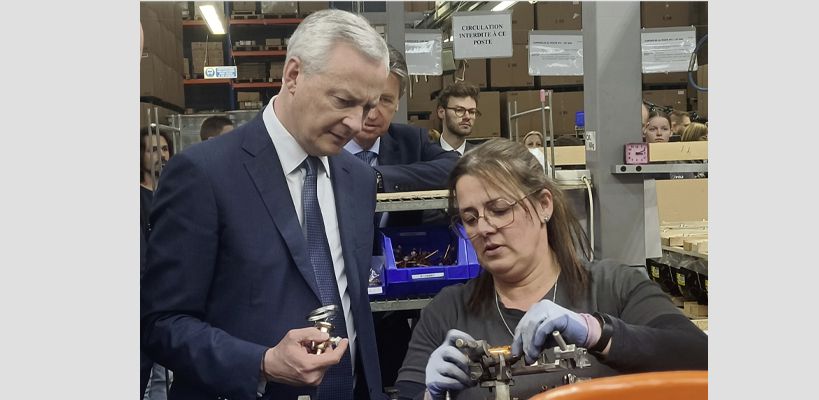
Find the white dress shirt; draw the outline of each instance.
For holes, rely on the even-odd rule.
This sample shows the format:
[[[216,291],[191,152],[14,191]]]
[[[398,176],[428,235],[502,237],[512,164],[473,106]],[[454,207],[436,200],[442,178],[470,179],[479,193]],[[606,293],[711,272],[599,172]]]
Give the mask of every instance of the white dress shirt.
[[[441,135],[440,140],[440,144],[443,150],[448,151],[456,150],[462,157],[465,151],[466,140],[456,149],[449,145],[449,143],[445,141],[443,135]]]
[[[373,168],[374,167],[379,165],[378,158],[380,147],[380,137],[378,137],[370,149],[364,150],[359,144],[352,140],[345,145],[344,149],[354,155],[362,151],[370,151],[376,154],[376,158],[375,156],[370,164]],[[381,216],[379,222],[379,227],[383,228],[387,226],[388,216],[388,212],[380,212]]]
[[[324,170],[319,172],[317,178],[317,194],[334,267],[335,275],[342,304],[348,334],[352,365],[355,369],[355,345],[356,334],[347,282],[345,266],[342,251],[335,199],[330,174],[328,156],[319,157]],[[303,227],[304,221],[301,194],[303,189],[306,172],[302,165],[308,155],[300,146],[293,137],[283,126],[275,114],[273,104],[277,95],[270,102],[263,112],[263,122],[272,140],[284,173],[299,222]]]

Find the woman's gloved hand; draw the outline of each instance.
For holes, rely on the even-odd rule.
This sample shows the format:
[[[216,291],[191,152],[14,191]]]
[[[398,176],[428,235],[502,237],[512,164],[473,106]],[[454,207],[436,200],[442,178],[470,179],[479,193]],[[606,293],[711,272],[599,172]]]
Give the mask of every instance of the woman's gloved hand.
[[[586,345],[589,329],[586,319],[579,314],[560,306],[549,300],[541,300],[527,311],[516,327],[511,351],[513,356],[519,356],[523,351],[526,364],[532,364],[538,357],[543,349],[558,346],[552,336],[552,332],[558,330],[567,344],[575,344],[582,347]]]
[[[452,329],[448,332],[443,344],[438,347],[431,355],[426,367],[425,376],[426,388],[433,399],[444,399],[447,391],[453,394],[476,384],[470,378],[468,372],[468,357],[455,346],[456,339],[475,341],[471,336],[459,330]]]

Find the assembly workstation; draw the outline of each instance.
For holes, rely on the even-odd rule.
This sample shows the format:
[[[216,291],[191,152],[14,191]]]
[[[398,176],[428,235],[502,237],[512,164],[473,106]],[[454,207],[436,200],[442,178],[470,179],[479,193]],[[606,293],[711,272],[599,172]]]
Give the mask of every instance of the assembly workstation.
[[[697,2],[521,2],[195,2],[141,3],[141,20],[145,38],[141,67],[140,121],[149,141],[168,142],[176,155],[198,146],[203,121],[214,116],[227,118],[237,130],[259,117],[286,84],[281,72],[291,32],[308,16],[323,9],[342,9],[363,16],[406,61],[408,78],[389,123],[410,126],[442,144],[448,118],[437,103],[442,90],[458,82],[470,83],[480,90],[471,130],[464,142],[474,149],[499,137],[523,144],[534,130],[541,141],[528,149],[538,160],[546,177],[561,191],[587,238],[595,260],[615,260],[649,278],[691,323],[707,334],[708,274],[708,140],[685,141],[674,131],[662,141],[648,139],[635,110],[643,106],[653,113],[682,113],[693,123],[707,125],[707,3]],[[384,187],[375,197],[376,224],[367,293],[375,330],[384,396],[402,398],[396,385],[413,334],[426,308],[444,288],[469,283],[485,271],[465,227],[447,224],[457,211],[451,209],[452,193],[444,185],[430,190],[405,190],[397,185]],[[558,387],[606,382],[606,378],[589,379],[582,371],[597,361],[582,343],[570,343],[558,329],[548,335],[555,346],[542,350],[535,363],[525,363],[508,342],[492,343],[484,337],[454,340],[454,346],[467,358],[467,375],[487,398],[515,399],[515,381],[548,375],[559,384],[544,384],[544,392],[532,398],[559,398]],[[304,326],[313,326],[331,338],[307,347],[316,355],[340,345],[332,322],[343,308],[327,304],[304,315]],[[211,35],[198,3],[214,3],[229,33],[223,37]],[[386,218],[412,212],[435,223],[406,226],[385,225]],[[689,398],[707,398],[707,374],[690,374],[689,378]],[[682,55],[650,46],[664,40],[682,42]],[[158,177],[168,161],[160,154],[148,154],[149,160],[160,160],[150,175]],[[654,371],[641,380],[625,381],[636,390],[645,382],[667,377]],[[207,78],[209,68],[226,68],[228,78]],[[175,378],[168,372],[164,384],[170,389]],[[559,143],[571,137],[570,146]]]

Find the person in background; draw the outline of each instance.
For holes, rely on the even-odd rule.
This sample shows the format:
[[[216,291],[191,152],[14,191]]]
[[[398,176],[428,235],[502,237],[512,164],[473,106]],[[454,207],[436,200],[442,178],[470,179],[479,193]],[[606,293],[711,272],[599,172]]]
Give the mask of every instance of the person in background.
[[[682,135],[681,141],[704,141],[708,140],[708,126],[702,123],[693,122],[685,129]]]
[[[147,126],[140,130],[140,204],[141,225],[143,232],[147,238],[150,228],[148,221],[154,191],[157,185],[159,175],[162,169],[174,153],[173,142],[169,134],[163,131],[159,131],[159,138],[157,144],[157,136],[152,133]]]
[[[668,115],[658,109],[655,109],[649,113],[647,121],[643,128],[643,135],[644,141],[649,143],[668,142],[671,135],[670,120]]]
[[[157,144],[157,135],[153,134],[149,128],[145,127],[140,130],[140,222],[142,239],[140,243],[141,268],[140,277],[144,272],[145,265],[144,260],[147,250],[147,242],[151,229],[149,218],[154,191],[161,171],[170,158],[174,153],[173,142],[170,135],[163,131],[159,131],[159,139]],[[171,378],[171,372],[166,370],[163,366],[152,362],[141,353],[141,382],[141,396],[147,400],[163,400],[167,398],[167,386]]]
[[[174,156],[163,171],[153,205],[146,269],[141,286],[141,345],[149,357],[175,371],[169,399],[295,399],[304,396],[323,399],[384,399],[372,317],[367,291],[371,255],[377,178],[373,169],[342,149],[358,133],[367,114],[376,106],[389,72],[387,45],[379,33],[361,16],[335,9],[316,11],[305,18],[292,33],[284,62],[282,89],[255,118],[217,139],[201,142]],[[334,341],[307,319],[308,313],[334,304],[338,309],[330,319]],[[316,344],[327,345],[320,354],[310,350]]]
[[[690,114],[686,112],[677,110],[673,110],[669,115],[670,119],[672,135],[676,135],[681,136],[686,128],[691,124]]]
[[[372,167],[379,176],[380,192],[396,192],[446,189],[446,178],[459,158],[456,153],[444,150],[429,141],[426,129],[391,122],[398,109],[400,99],[405,93],[409,79],[406,63],[403,54],[389,45],[390,73],[377,106],[370,111],[360,132],[344,148]],[[385,385],[392,386],[405,355],[411,334],[407,319],[412,317],[413,312],[394,311],[373,314],[377,337],[390,337],[389,341],[378,341],[378,354],[382,372],[382,378]],[[376,214],[379,226],[416,226],[423,224],[425,215],[432,217],[437,215],[419,210]],[[441,222],[448,224],[444,214]],[[375,246],[380,246],[380,240],[376,240]],[[380,247],[375,253],[381,256]]]
[[[233,121],[224,116],[211,116],[204,120],[200,128],[200,137],[201,141],[205,141],[230,131],[234,129]]]
[[[524,136],[523,141],[524,145],[528,148],[543,148],[543,136],[540,132],[536,131],[530,131]]]
[[[512,366],[531,365],[542,351],[557,346],[551,332],[558,330],[566,342],[588,349],[590,367],[571,371],[579,377],[596,377],[648,371],[708,369],[707,337],[671,301],[658,285],[649,279],[642,268],[630,267],[613,260],[591,260],[592,252],[582,227],[573,214],[563,193],[547,176],[537,161],[522,144],[497,137],[468,152],[459,161],[449,178],[449,203],[454,225],[462,225],[477,254],[483,273],[465,283],[444,287],[422,311],[420,321],[414,331],[396,386],[402,399],[444,399],[448,394],[457,399],[483,399],[492,394],[469,377],[468,358],[455,345],[457,340],[485,340],[491,346],[511,345]],[[515,377],[511,392],[513,398],[528,399],[545,388],[563,384],[563,374],[534,374]]]
[[[344,148],[374,168],[379,178],[380,192],[399,192],[444,189],[446,185],[446,177],[459,158],[454,153],[446,151],[428,141],[428,134],[425,129],[391,122],[399,106],[399,100],[404,94],[408,85],[409,75],[403,54],[389,45],[391,72],[376,107],[371,110],[365,119],[361,131]]]
[[[476,145],[467,142],[466,138],[472,133],[476,120],[481,114],[477,108],[480,89],[475,85],[462,81],[458,81],[441,90],[437,98],[436,112],[438,117],[442,122],[441,138],[439,144],[445,150],[449,151],[453,150],[462,155]]]

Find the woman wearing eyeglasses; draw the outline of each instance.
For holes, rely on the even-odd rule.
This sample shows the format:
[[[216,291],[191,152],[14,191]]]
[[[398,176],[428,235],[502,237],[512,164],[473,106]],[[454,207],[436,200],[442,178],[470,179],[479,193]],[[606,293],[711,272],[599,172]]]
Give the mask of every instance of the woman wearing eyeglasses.
[[[515,376],[510,396],[525,399],[547,388],[563,384],[564,376],[570,373],[581,378],[660,370],[707,369],[707,336],[688,320],[642,269],[624,266],[612,260],[592,261],[587,238],[561,192],[545,175],[542,167],[524,145],[504,139],[493,139],[465,154],[459,161],[450,175],[450,210],[454,213],[453,222],[464,227],[465,236],[472,242],[483,270],[482,274],[466,283],[445,287],[422,312],[396,383],[401,398],[445,398],[446,392],[458,399],[482,399],[493,394],[469,378],[467,357],[455,345],[456,340],[484,340],[492,346],[512,345],[510,355],[515,367],[532,364],[543,350],[558,346],[551,333],[558,330],[565,342],[589,349],[590,367],[568,371]]]

